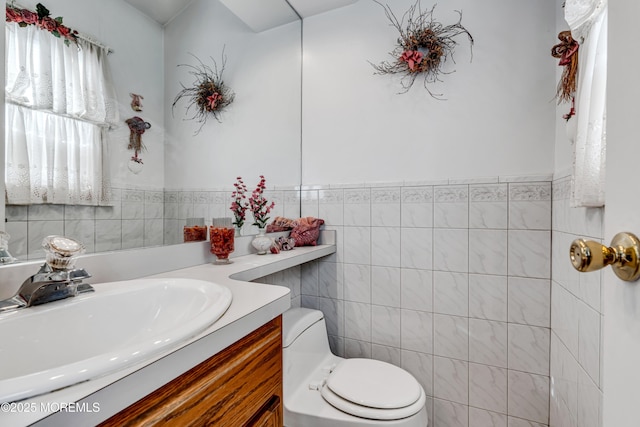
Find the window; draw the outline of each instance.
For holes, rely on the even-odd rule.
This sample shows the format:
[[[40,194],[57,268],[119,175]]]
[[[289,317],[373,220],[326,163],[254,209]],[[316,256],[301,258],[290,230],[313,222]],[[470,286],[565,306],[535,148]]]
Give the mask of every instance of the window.
[[[94,205],[110,205],[110,184],[108,158],[107,130],[118,122],[116,98],[107,63],[108,50],[79,37],[78,43],[65,44],[63,39],[54,37],[51,33],[34,25],[22,27],[13,22],[6,22],[6,70],[5,183],[7,204],[40,204],[44,203]]]

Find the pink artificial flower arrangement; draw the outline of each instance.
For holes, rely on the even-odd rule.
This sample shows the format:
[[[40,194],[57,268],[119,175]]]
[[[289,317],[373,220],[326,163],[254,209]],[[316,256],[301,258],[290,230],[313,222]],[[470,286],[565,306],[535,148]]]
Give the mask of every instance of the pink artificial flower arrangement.
[[[260,181],[250,197],[249,202],[255,222],[251,225],[255,225],[262,229],[265,227],[269,218],[269,214],[276,204],[273,201],[269,204],[263,193],[266,187],[266,181],[263,175],[260,175]]]
[[[48,9],[39,2],[36,7],[37,12],[33,12],[27,9],[23,9],[10,5],[6,5],[6,22],[16,22],[19,26],[24,27],[28,25],[34,25],[53,34],[56,37],[65,39],[64,42],[68,45],[70,41],[77,42],[77,38],[78,32],[69,28],[62,24],[63,18],[61,17],[52,18]]]
[[[242,179],[242,177],[238,176],[237,180],[234,184],[235,189],[232,194],[232,198],[233,200],[230,208],[233,213],[234,217],[234,221],[233,223],[237,228],[241,228],[243,226],[246,216],[246,211],[249,206],[248,202],[247,202],[245,193],[247,192],[247,188]]]

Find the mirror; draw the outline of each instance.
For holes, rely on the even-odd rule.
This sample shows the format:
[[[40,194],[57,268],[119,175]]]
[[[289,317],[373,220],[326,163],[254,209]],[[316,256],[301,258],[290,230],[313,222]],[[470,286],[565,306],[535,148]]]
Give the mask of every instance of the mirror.
[[[97,252],[182,243],[186,218],[202,217],[208,225],[213,217],[230,217],[231,192],[237,176],[242,176],[250,193],[263,175],[267,178],[267,198],[277,204],[271,216],[299,217],[301,110],[301,22],[285,0],[251,3],[251,19],[262,17],[260,7],[273,9],[275,3],[287,8],[292,19],[258,32],[241,20],[228,6],[239,0],[177,0],[179,13],[161,25],[136,8],[163,9],[153,0],[85,0],[44,0],[53,17],[62,16],[64,24],[110,47],[109,63],[118,99],[121,126],[109,131],[109,144],[114,206],[102,207],[52,205],[6,206],[6,230],[11,236],[9,251],[20,260],[42,258],[41,241],[45,235],[60,234],[82,241],[90,252]],[[182,87],[195,82],[188,66],[197,66],[199,61],[220,71],[224,62],[223,81],[235,94],[235,101],[221,113],[220,122],[210,115],[198,133],[200,125],[186,109],[188,102],[178,102],[173,110],[171,105]],[[146,150],[141,152],[142,170],[137,173],[130,168],[129,129],[124,120],[137,115],[152,126],[141,136]],[[142,112],[131,107],[132,94],[141,95]],[[39,0],[21,1],[20,6],[34,11]],[[249,224],[244,230],[247,235],[257,230]],[[247,223],[252,224],[251,214],[247,212]]]

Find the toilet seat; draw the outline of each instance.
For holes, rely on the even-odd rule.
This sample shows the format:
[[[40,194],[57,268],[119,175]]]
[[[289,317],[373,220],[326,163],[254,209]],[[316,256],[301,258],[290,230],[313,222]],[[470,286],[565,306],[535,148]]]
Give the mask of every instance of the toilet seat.
[[[409,417],[420,411],[425,404],[426,398],[424,391],[420,385],[411,374],[404,370],[388,363],[370,359],[347,359],[340,362],[328,377],[326,383],[321,390],[321,395],[326,401],[339,410],[358,417],[376,420],[395,420]]]

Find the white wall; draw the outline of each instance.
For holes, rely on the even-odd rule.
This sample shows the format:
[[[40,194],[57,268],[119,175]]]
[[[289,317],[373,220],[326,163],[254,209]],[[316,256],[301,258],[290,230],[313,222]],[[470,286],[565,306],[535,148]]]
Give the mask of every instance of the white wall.
[[[418,82],[409,93],[398,95],[399,83],[395,77],[375,75],[369,61],[376,63],[388,59],[398,34],[389,24],[381,7],[372,1],[362,0],[353,5],[304,20],[303,139],[303,184],[386,182],[548,173],[553,171],[555,60],[550,54],[550,48],[557,35],[555,28],[555,5],[549,2],[524,0],[498,1],[455,0],[437,4],[434,16],[444,24],[456,22],[455,8],[463,11],[462,23],[475,39],[472,62],[467,40],[460,36],[455,53],[456,64],[449,64],[455,73],[443,76],[443,83],[433,87],[434,92],[442,92],[448,101],[433,100]],[[399,18],[415,0],[398,0],[390,3]]]
[[[111,47],[114,51],[108,58],[118,99],[121,122],[121,127],[111,132],[110,143],[112,182],[114,187],[161,189],[164,181],[163,116],[164,111],[163,72],[163,52],[162,27],[123,1],[119,0],[50,0],[44,3],[54,17],[62,16],[65,24],[82,33],[92,36],[102,43]],[[129,129],[124,121],[133,116],[139,116],[153,125],[141,138],[149,151],[140,154],[144,161],[144,170],[137,176],[128,170],[127,163],[134,152],[127,150],[129,138]],[[133,111],[130,106],[130,91],[144,96],[142,113]],[[37,0],[20,1],[22,7],[35,10]]]
[[[569,112],[571,107],[569,103],[562,103],[558,105],[555,100],[556,110],[554,119],[556,124],[555,129],[554,174],[557,179],[566,176],[571,173],[573,149],[573,145],[568,136],[571,132],[572,127],[575,126],[576,120],[567,122],[561,117],[565,114]],[[565,0],[556,0],[556,28],[555,32],[556,36],[549,42],[553,45],[558,44],[557,34],[561,31],[568,30],[568,26],[564,19],[564,10],[562,6]],[[554,58],[556,67],[556,85],[561,77],[563,68],[557,65],[558,60]]]
[[[316,262],[302,265],[300,305],[323,310],[327,322],[330,343],[335,353],[342,356],[380,359],[404,367],[416,377],[426,392],[430,427],[461,426],[546,426],[549,418],[549,327],[551,182],[477,182],[462,185],[381,185],[369,184],[302,191],[302,215],[324,218],[326,229],[336,230],[337,253]]]
[[[165,187],[171,189],[230,188],[238,175],[243,176],[248,186],[253,187],[261,173],[266,176],[268,186],[299,185],[300,166],[300,23],[296,22],[256,34],[218,1],[196,0],[181,14],[165,27],[165,46],[166,104],[165,121],[167,129]],[[189,100],[180,101],[172,115],[171,104],[181,88],[180,84],[191,85],[194,80],[187,67],[177,67],[178,64],[198,65],[192,54],[213,68],[213,59],[221,68],[223,47],[228,57],[223,81],[236,93],[235,101],[222,113],[222,123],[210,116],[199,134],[195,135],[200,125],[194,120],[186,120],[185,110]]]

